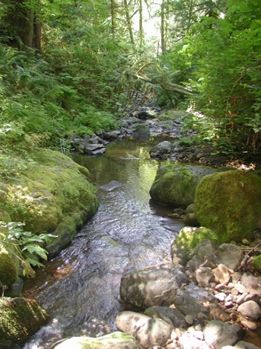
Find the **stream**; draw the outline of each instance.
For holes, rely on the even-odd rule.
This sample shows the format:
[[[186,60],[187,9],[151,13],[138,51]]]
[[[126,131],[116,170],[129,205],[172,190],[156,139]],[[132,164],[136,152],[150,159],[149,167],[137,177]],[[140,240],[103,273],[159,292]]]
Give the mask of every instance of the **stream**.
[[[25,285],[25,296],[36,298],[39,302],[48,312],[51,318],[49,324],[36,333],[25,345],[23,349],[49,349],[59,339],[72,336],[85,335],[98,336],[115,330],[113,322],[117,313],[121,308],[119,300],[119,287],[122,274],[128,271],[170,261],[170,243],[182,226],[182,222],[171,218],[169,209],[156,207],[150,203],[149,190],[157,173],[158,163],[149,158],[149,144],[139,144],[129,141],[121,141],[109,145],[105,155],[97,157],[91,157],[75,155],[73,159],[90,170],[92,180],[97,185],[100,204],[98,212],[78,233],[71,245],[60,253],[57,257],[48,262],[45,269],[38,271],[35,278],[27,281]]]

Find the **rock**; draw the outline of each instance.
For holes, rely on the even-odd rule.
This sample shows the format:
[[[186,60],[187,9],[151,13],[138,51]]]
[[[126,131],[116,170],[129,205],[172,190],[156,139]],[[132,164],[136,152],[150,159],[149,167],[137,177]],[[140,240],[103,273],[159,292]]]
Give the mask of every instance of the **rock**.
[[[78,337],[74,337],[67,339],[60,343],[55,346],[54,349],[138,349],[138,345],[134,338],[127,334],[119,332],[115,332],[104,336],[95,338],[84,336]]]
[[[240,342],[237,342],[233,348],[236,349],[260,349],[260,348],[253,344],[248,342],[242,341],[238,341]]]
[[[2,297],[0,300],[0,348],[7,341],[11,341],[15,343],[22,343],[30,336],[40,328],[47,320],[47,315],[45,311],[39,306],[35,300],[28,299],[24,298],[14,298]]]
[[[234,244],[230,243],[224,243],[219,246],[216,251],[217,263],[226,265],[229,269],[235,270],[239,265],[242,259],[243,255],[243,253],[240,247]]]
[[[184,284],[188,282],[188,280],[181,267],[170,268],[165,266],[160,266],[158,267],[152,267],[142,270],[131,272],[123,275],[121,280],[120,291],[120,295],[121,299],[125,304],[129,304],[142,309],[156,305],[168,305],[172,304],[173,297],[175,296],[177,290]]]
[[[197,319],[199,314],[201,314],[206,317],[208,314],[208,309],[203,305],[205,301],[209,301],[212,300],[207,291],[191,283],[191,284],[178,290],[176,295],[174,298],[173,303],[178,310],[185,316],[190,315]]]
[[[234,170],[224,172],[216,173],[204,177],[197,187],[195,198],[196,215],[201,225],[215,230],[218,234],[220,242],[235,241],[240,241],[244,238],[251,238],[251,234],[261,224],[260,220],[261,204],[261,177],[249,172]]]
[[[248,293],[260,295],[261,293],[261,277],[255,277],[254,275],[246,273],[244,273],[241,278],[241,283]]]
[[[48,149],[37,149],[30,153],[31,160],[20,174],[14,177],[12,183],[6,183],[4,190],[6,194],[5,198],[1,203],[9,208],[10,217],[12,221],[21,222],[25,222],[27,230],[35,234],[40,234],[44,232],[52,233],[58,237],[47,247],[52,256],[70,243],[75,234],[77,229],[91,216],[95,213],[98,207],[98,203],[94,187],[88,180],[89,173],[87,169],[77,164],[69,157],[59,152]]]
[[[172,146],[171,142],[167,141],[163,141],[161,142],[155,146],[150,150],[150,154],[151,158],[163,159],[167,159],[168,155],[170,154],[172,150]]]
[[[110,182],[99,187],[103,190],[107,192],[110,192],[115,190],[116,189],[117,189],[123,185],[119,182],[114,180]]]
[[[174,328],[181,327],[181,328],[186,327],[186,322],[184,318],[184,316],[179,310],[161,306],[152,306],[154,307],[147,308],[144,313],[146,315],[153,318],[159,318],[168,323],[174,326]]]
[[[214,296],[218,301],[223,302],[224,302],[226,298],[226,294],[221,292],[214,295]]]
[[[150,194],[153,201],[160,204],[166,204],[173,207],[186,207],[195,201],[194,199],[196,187],[199,182],[201,178],[208,174],[216,171],[215,169],[202,166],[198,166],[174,164],[170,164],[159,167],[156,178],[150,190]]]
[[[188,331],[181,335],[181,336],[179,340],[180,347],[183,349],[210,349],[206,342],[203,339],[203,334],[201,331],[197,331],[191,332]]]
[[[104,154],[106,150],[106,149],[103,144],[86,144],[83,149],[83,152],[88,155],[94,155],[92,156],[100,155]]]
[[[211,280],[213,277],[212,269],[208,267],[200,267],[195,271],[195,275],[197,282],[199,285],[200,286],[206,287],[210,285],[209,284]]]
[[[129,311],[125,311],[118,314],[116,318],[116,325],[118,329],[129,334],[133,335],[142,347],[146,348],[150,348],[153,346],[161,346],[165,345],[168,340],[171,336],[173,326],[160,319],[151,318],[145,315]]]
[[[151,118],[155,118],[157,114],[158,114],[156,110],[148,107],[143,107],[138,111],[134,113],[134,116],[141,120],[146,120]]]
[[[242,315],[247,317],[251,319],[258,319],[261,315],[261,309],[259,305],[254,301],[253,300],[249,300],[249,301],[243,303],[238,307],[237,311]]]
[[[212,271],[216,282],[219,283],[223,284],[227,284],[229,282],[230,278],[230,269],[228,269],[225,265],[221,264],[220,264]]]
[[[150,131],[148,126],[144,124],[139,124],[134,127],[133,138],[139,141],[147,141],[150,137]]]
[[[110,141],[116,140],[121,134],[122,133],[118,130],[112,130],[114,131],[110,131],[104,132],[103,131],[102,136],[105,140]]]
[[[19,265],[18,260],[15,256],[17,255],[12,250],[11,245],[8,249],[8,244],[4,244],[1,240],[1,236],[0,238],[0,295],[2,291],[1,286],[5,286],[9,287],[18,280],[18,273]],[[4,233],[3,228],[0,228],[0,233]]]
[[[196,215],[193,211],[193,213],[186,213],[184,218],[184,222],[186,226],[187,225],[190,226],[195,227],[199,226],[199,223],[196,217]]]
[[[257,329],[257,323],[249,320],[249,319],[244,318],[240,318],[240,322],[243,327],[249,330],[254,331]]]
[[[261,271],[261,254],[260,254],[256,256],[253,256],[252,263],[253,267],[258,271]]]
[[[240,328],[238,325],[231,325],[218,320],[213,320],[208,323],[203,331],[206,343],[211,347],[212,347],[216,349],[220,349],[225,346],[228,345],[232,345],[237,341],[239,336]]]
[[[215,258],[214,251],[214,243],[211,241],[215,241],[216,237],[215,233],[209,229],[202,227],[197,228],[193,227],[183,227],[180,231],[174,242],[172,242],[171,249],[171,253],[172,257],[177,256],[183,266],[191,259],[192,259],[192,255],[195,256],[194,260],[190,261],[190,266],[194,265],[193,270],[197,269],[201,264],[207,260],[211,262]]]
[[[8,296],[13,297],[21,297],[22,295],[22,294],[24,283],[23,279],[19,277],[16,282],[12,284],[10,289],[8,293]]]

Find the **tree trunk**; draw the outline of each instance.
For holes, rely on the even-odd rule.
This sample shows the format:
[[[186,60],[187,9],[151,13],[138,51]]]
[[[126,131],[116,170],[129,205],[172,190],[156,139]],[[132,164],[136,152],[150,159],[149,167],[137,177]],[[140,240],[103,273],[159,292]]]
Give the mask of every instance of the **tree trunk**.
[[[116,24],[116,7],[115,0],[111,0],[111,29],[113,40],[115,40]]]
[[[139,0],[139,31],[140,45],[140,49],[142,49],[144,44],[144,38],[143,21],[143,7],[142,0]]]
[[[124,0],[124,4],[126,20],[129,33],[130,39],[130,41],[134,49],[135,49],[135,44],[133,32],[132,25],[132,23],[129,12],[129,8],[128,5],[127,0]]]
[[[161,24],[160,28],[161,36],[161,50],[163,54],[166,52],[165,28],[165,0],[162,0],[161,7]]]

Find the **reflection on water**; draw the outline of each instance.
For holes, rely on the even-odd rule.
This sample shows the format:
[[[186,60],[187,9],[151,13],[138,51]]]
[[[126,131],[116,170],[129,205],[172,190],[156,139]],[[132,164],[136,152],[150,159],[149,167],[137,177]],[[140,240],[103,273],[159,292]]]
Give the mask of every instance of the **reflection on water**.
[[[91,177],[98,187],[98,194],[100,205],[98,212],[83,228],[77,235],[72,244],[57,257],[48,263],[46,269],[37,273],[36,279],[29,281],[26,286],[26,295],[36,297],[40,303],[47,309],[53,319],[48,326],[40,331],[25,348],[50,348],[50,343],[62,337],[74,335],[87,334],[97,335],[108,331],[114,326],[113,321],[120,308],[119,297],[119,286],[122,273],[130,270],[160,263],[169,259],[170,242],[181,227],[181,222],[168,217],[168,210],[157,211],[150,203],[149,190],[155,177],[158,165],[155,161],[150,160],[147,147],[129,142],[120,142],[110,146],[105,155],[100,157],[74,156],[77,162],[89,168]],[[48,332],[52,334],[47,341],[46,337]]]

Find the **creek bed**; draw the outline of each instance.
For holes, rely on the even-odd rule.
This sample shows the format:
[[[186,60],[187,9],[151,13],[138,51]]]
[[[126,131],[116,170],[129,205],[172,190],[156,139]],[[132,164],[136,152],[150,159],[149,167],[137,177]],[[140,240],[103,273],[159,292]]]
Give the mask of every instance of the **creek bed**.
[[[114,319],[121,306],[119,300],[119,288],[121,276],[124,272],[170,261],[170,243],[182,226],[182,222],[171,218],[169,210],[153,206],[150,202],[149,190],[157,172],[158,162],[151,160],[149,156],[149,144],[139,144],[129,141],[121,141],[110,145],[105,155],[97,157],[90,157],[77,155],[73,156],[76,161],[90,170],[92,179],[97,186],[100,205],[99,209],[95,216],[79,231],[72,244],[55,258],[47,263],[46,268],[37,272],[36,278],[27,281],[25,287],[25,295],[36,298],[39,302],[49,313],[51,317],[50,323],[39,331],[23,348],[28,349],[50,349],[53,343],[62,338],[86,334],[94,336],[109,332],[114,328]]]

